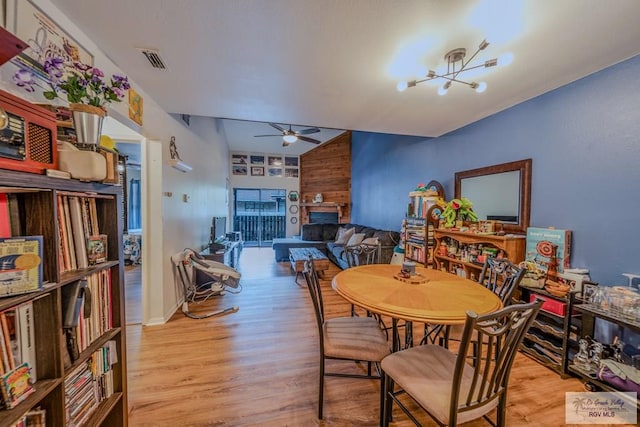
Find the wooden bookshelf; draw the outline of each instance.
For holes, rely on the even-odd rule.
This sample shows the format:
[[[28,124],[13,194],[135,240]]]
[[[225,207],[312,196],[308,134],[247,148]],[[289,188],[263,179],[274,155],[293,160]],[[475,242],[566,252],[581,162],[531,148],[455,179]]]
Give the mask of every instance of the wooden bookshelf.
[[[127,426],[126,338],[124,311],[124,272],[122,248],[122,187],[114,185],[82,182],[0,169],[0,192],[12,195],[13,210],[10,221],[21,236],[42,236],[42,288],[32,292],[0,298],[0,313],[25,304],[32,304],[35,352],[36,381],[33,385],[35,392],[11,410],[0,409],[0,427],[10,426],[19,421],[28,411],[38,408],[46,410],[46,424],[53,426],[69,426],[66,418],[70,408],[66,408],[65,383],[73,371],[90,360],[99,351],[103,357],[115,355],[117,360],[108,359],[107,372],[101,380],[91,377],[91,385],[106,381],[109,386],[99,391],[99,396],[86,412],[83,425]],[[83,234],[78,242],[98,232],[107,236],[106,261],[81,268],[70,268],[64,263],[63,239],[64,217],[60,218],[59,202],[69,197],[77,197],[88,209],[81,216]],[[84,336],[85,345],[74,360],[67,348],[63,326],[63,317],[68,305],[63,297],[65,291],[85,279],[89,282],[100,278],[99,285],[93,285],[91,314],[82,314],[74,331]],[[68,239],[74,237],[73,230],[66,229]]]

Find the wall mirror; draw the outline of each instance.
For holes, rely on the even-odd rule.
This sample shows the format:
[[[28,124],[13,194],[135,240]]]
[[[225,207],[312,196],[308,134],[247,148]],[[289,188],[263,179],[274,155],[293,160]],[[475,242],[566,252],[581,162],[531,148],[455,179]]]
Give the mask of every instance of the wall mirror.
[[[530,218],[531,159],[517,161],[469,170],[455,173],[455,198],[466,197],[473,203],[473,208],[477,215],[479,220],[497,220],[500,225],[496,229],[503,230],[508,233],[526,233]]]

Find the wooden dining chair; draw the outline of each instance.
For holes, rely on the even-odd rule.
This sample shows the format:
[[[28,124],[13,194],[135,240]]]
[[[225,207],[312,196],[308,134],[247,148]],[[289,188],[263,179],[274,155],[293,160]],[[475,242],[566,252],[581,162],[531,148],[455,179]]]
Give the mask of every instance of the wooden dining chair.
[[[385,335],[374,318],[370,317],[339,317],[327,319],[325,315],[321,287],[312,257],[305,264],[304,275],[314,308],[318,330],[320,350],[320,364],[318,402],[318,418],[323,419],[324,377],[329,376],[368,379],[380,379],[379,363],[390,351]],[[348,373],[326,372],[325,363],[327,359],[333,359],[357,362],[367,362],[367,373]],[[372,364],[376,366],[376,374],[372,374]]]
[[[493,426],[505,426],[507,393],[510,372],[520,344],[540,308],[542,301],[537,300],[532,303],[512,305],[490,314],[479,316],[472,312],[467,312],[465,326],[457,353],[433,344],[415,347],[394,353],[383,359],[381,366],[384,374],[383,383],[383,404],[381,425],[388,426],[391,416],[393,403],[397,404],[416,426],[422,425],[398,396],[405,393],[441,426],[453,426],[483,417]],[[467,356],[472,349],[471,341],[473,336],[479,337],[480,354],[471,365]],[[497,407],[495,424],[487,415]]]

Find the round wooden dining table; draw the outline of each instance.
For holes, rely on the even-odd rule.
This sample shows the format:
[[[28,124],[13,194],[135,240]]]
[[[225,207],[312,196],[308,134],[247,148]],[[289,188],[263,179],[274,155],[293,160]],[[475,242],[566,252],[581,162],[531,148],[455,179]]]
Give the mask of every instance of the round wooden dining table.
[[[448,273],[416,266],[416,276],[411,280],[422,282],[416,284],[403,281],[399,274],[402,266],[395,264],[374,264],[345,269],[334,276],[332,286],[335,291],[349,302],[370,312],[391,317],[394,325],[394,350],[398,349],[396,324],[398,320],[404,320],[409,325],[414,322],[440,327],[448,325],[464,324],[467,311],[471,310],[480,315],[487,314],[502,308],[502,303],[498,296],[477,282]]]

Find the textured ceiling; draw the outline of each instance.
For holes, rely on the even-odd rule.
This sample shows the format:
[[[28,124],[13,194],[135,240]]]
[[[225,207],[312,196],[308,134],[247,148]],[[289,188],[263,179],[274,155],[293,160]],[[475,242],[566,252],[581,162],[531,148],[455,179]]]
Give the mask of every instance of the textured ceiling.
[[[51,0],[106,52],[127,74],[168,112],[263,122],[245,133],[226,132],[232,150],[244,145],[267,148],[268,138],[252,138],[271,129],[265,122],[423,136],[439,136],[640,53],[640,0],[503,0],[497,1],[389,0],[111,0],[107,1]],[[510,66],[485,69],[472,78],[487,81],[487,91],[479,95],[464,85],[454,84],[445,97],[437,95],[437,86],[427,82],[401,93],[395,90],[397,80],[414,78],[420,66],[435,69],[442,65],[445,52],[461,46],[472,52],[485,37],[491,45],[477,57],[482,61],[511,51],[515,59]],[[154,70],[137,48],[157,48],[169,68],[164,71]],[[273,147],[280,146],[280,139],[275,137]],[[228,126],[243,129],[237,122]]]

